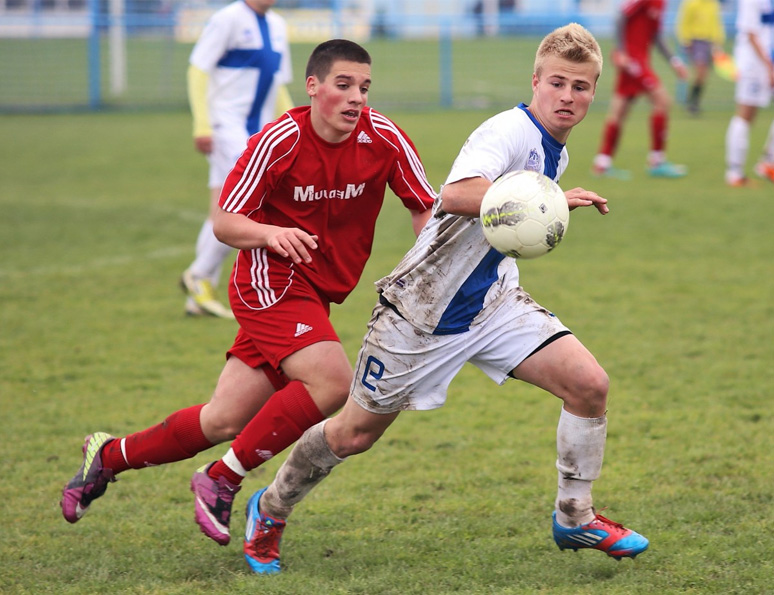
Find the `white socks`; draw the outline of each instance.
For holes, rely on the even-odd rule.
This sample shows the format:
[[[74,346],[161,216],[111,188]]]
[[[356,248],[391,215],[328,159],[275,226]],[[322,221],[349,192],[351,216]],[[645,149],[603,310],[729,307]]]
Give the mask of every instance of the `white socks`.
[[[763,155],[763,160],[769,163],[774,163],[774,119],[772,121],[764,148]]]
[[[277,519],[286,519],[292,511],[294,506],[299,502],[319,483],[328,475],[333,468],[344,460],[338,457],[331,451],[324,434],[324,427],[328,420],[326,419],[307,430],[302,436],[285,461],[278,470],[274,480],[268,487],[261,498],[261,511]]]
[[[574,527],[590,522],[595,516],[591,494],[592,482],[599,477],[603,461],[607,423],[606,416],[595,418],[579,418],[562,409],[557,429],[557,449],[558,491],[555,505],[557,522],[564,527]]]
[[[729,124],[726,135],[726,177],[727,181],[734,181],[729,178],[740,179],[744,177],[744,173],[749,147],[750,126],[749,122],[734,114]]]

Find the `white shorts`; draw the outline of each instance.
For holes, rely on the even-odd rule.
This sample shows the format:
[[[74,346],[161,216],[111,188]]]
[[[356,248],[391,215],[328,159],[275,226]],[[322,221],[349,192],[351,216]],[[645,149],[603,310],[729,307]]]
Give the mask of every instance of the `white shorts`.
[[[742,68],[741,63],[738,69],[739,77],[736,83],[735,94],[735,102],[740,105],[755,106],[755,107],[764,108],[768,106],[772,99],[772,89],[770,85],[768,74],[766,70],[757,66],[753,68]]]
[[[219,188],[223,186],[226,178],[237,161],[246,148],[248,136],[245,126],[221,126],[216,127],[213,133],[213,146],[212,153],[208,156],[209,166],[209,175],[208,184],[210,188]]]
[[[570,331],[553,314],[534,302],[527,293],[520,288],[497,302],[482,324],[473,324],[468,332],[451,335],[431,335],[418,330],[405,320],[390,307],[380,304],[375,307],[357,360],[351,395],[360,406],[373,413],[385,414],[403,410],[428,410],[440,407],[445,403],[449,384],[466,362],[472,363],[498,384],[503,384],[509,377],[509,373],[540,346],[556,334]]]

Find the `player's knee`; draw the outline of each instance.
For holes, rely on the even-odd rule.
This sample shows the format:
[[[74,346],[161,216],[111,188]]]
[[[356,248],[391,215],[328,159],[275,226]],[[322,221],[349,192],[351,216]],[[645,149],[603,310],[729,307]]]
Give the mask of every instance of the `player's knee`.
[[[215,444],[232,441],[243,429],[245,424],[240,421],[225,419],[221,419],[214,423],[209,423],[206,435],[209,441]]]
[[[327,417],[339,410],[345,403],[348,397],[352,379],[352,373],[348,370],[342,370],[340,371],[332,370],[323,378],[319,378],[313,384],[308,386],[309,392],[322,414]]]
[[[339,443],[336,455],[342,458],[359,454],[369,450],[375,443],[378,439],[379,435],[366,432],[352,433]]]
[[[201,414],[200,421],[202,430],[206,438],[214,444],[218,444],[233,440],[242,430],[250,418],[245,415],[236,415],[235,411],[225,412],[206,405]]]
[[[582,417],[598,417],[604,414],[606,408],[607,396],[609,388],[609,379],[604,369],[599,366],[595,366],[576,371],[572,378],[572,383],[568,388],[568,392],[563,397],[566,409],[571,412]]]
[[[588,371],[583,376],[580,383],[578,393],[589,409],[598,410],[604,410],[606,406],[607,397],[609,389],[609,378],[604,369],[600,366],[596,366]]]

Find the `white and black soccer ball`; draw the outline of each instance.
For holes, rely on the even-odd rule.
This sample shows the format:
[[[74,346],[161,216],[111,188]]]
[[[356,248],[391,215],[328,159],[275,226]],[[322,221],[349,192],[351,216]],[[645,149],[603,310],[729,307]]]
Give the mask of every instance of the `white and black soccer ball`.
[[[485,237],[496,250],[510,257],[525,259],[533,259],[548,253],[560,243],[566,232],[569,224],[569,207],[563,191],[553,180],[538,172],[523,170],[509,173],[496,180],[486,192],[481,204],[480,219]]]

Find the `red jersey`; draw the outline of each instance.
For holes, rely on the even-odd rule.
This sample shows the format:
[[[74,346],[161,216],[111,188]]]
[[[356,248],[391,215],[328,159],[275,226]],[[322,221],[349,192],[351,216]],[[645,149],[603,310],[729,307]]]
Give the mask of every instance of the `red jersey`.
[[[413,143],[391,120],[367,106],[363,111],[356,128],[344,142],[331,143],[320,138],[312,128],[309,106],[294,108],[250,138],[246,149],[226,179],[219,203],[225,211],[242,214],[257,222],[286,227],[295,227],[317,236],[318,249],[311,251],[312,263],[297,264],[265,248],[239,251],[231,279],[239,299],[250,309],[265,309],[277,302],[292,284],[294,275],[303,275],[325,300],[340,304],[357,284],[371,251],[375,226],[388,184],[407,209],[423,211],[431,207],[435,196]]]
[[[648,64],[650,49],[653,41],[659,32],[665,7],[665,0],[626,0],[621,8],[624,18],[624,50],[628,56],[644,64]]]

